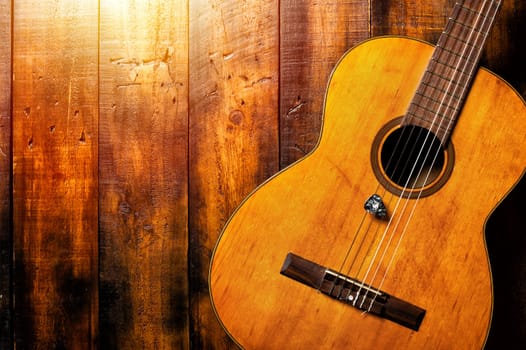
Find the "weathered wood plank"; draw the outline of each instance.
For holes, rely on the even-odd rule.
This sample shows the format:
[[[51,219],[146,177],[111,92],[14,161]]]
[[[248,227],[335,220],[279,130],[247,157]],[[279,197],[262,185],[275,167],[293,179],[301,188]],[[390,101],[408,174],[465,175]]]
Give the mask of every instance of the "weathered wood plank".
[[[523,97],[526,97],[526,67],[524,63],[526,60],[526,50],[521,39],[526,37],[526,27],[523,22],[526,17],[526,2],[522,1],[507,0],[503,0],[500,11],[493,29],[489,37],[482,59],[482,65],[490,69],[500,75],[505,79],[521,93]]]
[[[14,333],[10,323],[11,226],[15,226],[17,347],[91,347],[98,329],[97,299],[97,158],[101,162],[101,254],[102,328],[99,343],[106,346],[169,348],[228,348],[233,346],[215,320],[209,304],[206,279],[210,254],[222,225],[244,196],[265,178],[308,152],[317,141],[327,78],[339,56],[353,44],[371,35],[403,34],[435,42],[455,0],[370,0],[371,24],[367,1],[254,1],[195,1],[170,4],[102,0],[101,56],[97,56],[98,11],[96,2],[73,4],[64,0],[39,2],[0,0],[0,241],[0,349],[9,348]],[[489,243],[496,288],[494,324],[498,326],[488,340],[495,349],[504,338],[524,343],[524,268],[522,227],[518,220],[525,188],[524,181],[489,226]],[[525,33],[526,2],[506,0],[484,54],[482,64],[499,73],[526,97],[526,51],[520,43]],[[98,103],[97,57],[101,63],[101,157],[97,157]],[[14,5],[14,115],[11,119],[11,10]],[[191,78],[191,122],[188,130],[188,73]],[[10,164],[11,120],[13,125],[14,163]],[[188,267],[192,283],[192,306],[189,310]],[[192,20],[191,49],[188,40],[188,20]],[[192,242],[188,248],[188,209]],[[14,174],[15,188],[12,194],[10,173]],[[193,57],[188,70],[188,49]]]
[[[199,349],[218,349],[234,347],[232,343],[220,328],[210,304],[207,280],[211,253],[223,225],[240,201],[262,181],[278,170],[278,74],[279,36],[278,2],[253,0],[243,1],[201,1],[190,1],[190,143],[190,190],[189,203],[191,303],[191,317],[192,347]]]
[[[409,0],[371,0],[371,32],[372,36],[387,35],[402,35],[422,39],[432,43],[436,42],[446,23],[447,18],[452,10],[455,0],[433,0],[429,1]]]
[[[280,104],[281,166],[286,166],[309,152],[317,142],[321,125],[323,101],[330,73],[344,52],[369,36],[369,2],[360,0],[344,1],[333,0],[324,2],[312,1],[303,1],[281,2],[281,21]]]
[[[12,275],[12,243],[11,181],[11,68],[11,1],[1,0],[0,5],[0,349],[10,349],[12,345],[12,315],[11,311],[12,305],[11,285]]]
[[[86,349],[95,347],[98,322],[97,262],[98,258],[97,189],[98,80],[97,75],[98,47],[98,1],[75,2],[60,0],[46,0],[37,2],[21,0],[13,3],[13,168],[14,188],[13,192],[15,269],[14,273],[15,293],[15,331],[16,348],[53,348]]]
[[[100,46],[100,236],[101,348],[143,349],[183,349],[189,347],[187,256],[187,164],[188,18],[187,1],[109,1],[101,1],[100,16],[101,37]]]

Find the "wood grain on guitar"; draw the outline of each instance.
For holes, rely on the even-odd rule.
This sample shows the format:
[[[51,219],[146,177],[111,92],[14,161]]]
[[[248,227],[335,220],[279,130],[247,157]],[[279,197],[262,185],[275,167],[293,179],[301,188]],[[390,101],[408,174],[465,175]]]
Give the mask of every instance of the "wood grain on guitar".
[[[322,133],[315,150],[259,187],[238,208],[225,227],[214,251],[210,273],[210,290],[214,308],[222,324],[239,346],[249,349],[481,349],[485,343],[492,315],[492,283],[484,236],[485,221],[523,175],[526,163],[526,104],[504,80],[477,66],[481,50],[499,6],[500,1],[468,0],[456,2],[449,22],[435,48],[420,41],[399,37],[386,37],[369,40],[351,49],[334,68],[326,94]]]

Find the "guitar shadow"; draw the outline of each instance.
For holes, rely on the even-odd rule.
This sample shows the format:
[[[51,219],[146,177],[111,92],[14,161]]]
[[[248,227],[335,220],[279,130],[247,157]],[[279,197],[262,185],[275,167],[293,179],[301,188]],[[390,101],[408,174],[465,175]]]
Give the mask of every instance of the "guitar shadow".
[[[501,349],[504,343],[507,349],[523,349],[526,342],[526,229],[524,218],[526,191],[526,174],[508,197],[495,211],[488,221],[486,228],[486,237],[490,261],[492,269],[494,288],[494,309],[492,322],[485,350]]]

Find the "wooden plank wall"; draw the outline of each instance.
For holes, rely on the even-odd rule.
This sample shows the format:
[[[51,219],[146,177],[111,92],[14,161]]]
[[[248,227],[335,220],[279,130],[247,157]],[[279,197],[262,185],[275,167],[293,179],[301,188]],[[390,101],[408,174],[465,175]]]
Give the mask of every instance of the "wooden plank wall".
[[[100,100],[99,135],[100,291],[100,342],[102,348],[149,349],[171,349],[188,347],[188,305],[187,250],[188,122],[188,23],[187,4],[183,1],[115,1],[100,1],[100,55],[99,72]]]
[[[211,322],[215,317],[210,304],[207,285],[208,267],[212,250],[221,228],[238,203],[257,185],[278,170],[278,95],[279,67],[278,2],[253,0],[243,1],[202,1],[190,1],[190,26],[189,163],[189,219],[190,247],[189,251],[190,277],[191,343],[193,348],[210,349],[231,343],[216,322]]]
[[[12,341],[11,323],[12,315],[11,293],[12,249],[11,225],[12,221],[11,202],[11,108],[11,5],[9,1],[1,0],[0,5],[0,277],[0,349],[8,349]]]
[[[46,0],[36,2],[20,0],[13,3],[13,85],[13,174],[14,270],[15,340],[18,348],[86,348],[94,346],[98,328],[98,151],[98,1],[77,2]]]
[[[333,65],[349,47],[372,36],[392,34],[409,35],[435,43],[455,0],[374,0],[282,1],[188,0],[174,1],[90,0],[78,2],[65,0],[0,0],[0,348],[135,349],[230,349],[236,347],[217,323],[208,297],[207,278],[211,253],[222,226],[242,199],[265,179],[311,151],[319,135],[325,86]],[[502,341],[518,345],[526,343],[526,269],[524,223],[520,221],[526,187],[525,180],[488,223],[488,245],[495,278],[495,317],[487,349],[497,349]],[[483,64],[498,72],[526,97],[526,49],[520,43],[525,36],[526,3],[506,0],[483,57]]]
[[[370,4],[366,1],[357,0],[351,1],[341,1],[336,0],[323,2],[313,1],[283,1],[281,7],[281,51],[280,128],[281,133],[280,142],[280,165],[284,167],[305,155],[313,148],[317,141],[321,125],[323,98],[330,73],[338,59],[353,45],[368,38],[370,34],[369,12]]]

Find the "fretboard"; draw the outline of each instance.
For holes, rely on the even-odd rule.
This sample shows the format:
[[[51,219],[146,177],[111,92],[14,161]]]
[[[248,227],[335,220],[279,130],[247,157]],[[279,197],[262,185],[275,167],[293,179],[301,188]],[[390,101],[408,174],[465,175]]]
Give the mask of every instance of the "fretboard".
[[[403,120],[402,125],[417,125],[432,131],[440,140],[443,145],[447,143],[476,72],[481,53],[501,3],[501,0],[467,0],[456,2],[452,13],[444,30],[441,35],[418,88]]]

